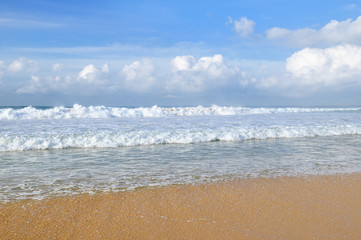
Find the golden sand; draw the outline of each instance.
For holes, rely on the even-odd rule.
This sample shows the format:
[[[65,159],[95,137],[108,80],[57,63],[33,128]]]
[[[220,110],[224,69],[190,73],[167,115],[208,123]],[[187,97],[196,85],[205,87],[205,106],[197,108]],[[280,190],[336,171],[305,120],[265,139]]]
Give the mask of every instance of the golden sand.
[[[318,176],[299,178],[254,179],[193,186],[175,186],[156,189],[146,189],[130,192],[65,197],[39,201],[34,200],[0,204],[0,239],[7,239],[361,239],[361,173],[352,175]]]

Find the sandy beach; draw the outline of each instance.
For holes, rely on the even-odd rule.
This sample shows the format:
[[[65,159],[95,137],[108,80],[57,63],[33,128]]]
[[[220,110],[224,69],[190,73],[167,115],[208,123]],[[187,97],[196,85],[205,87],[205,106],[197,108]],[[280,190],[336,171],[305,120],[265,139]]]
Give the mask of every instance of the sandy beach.
[[[296,178],[287,177],[268,179],[255,179],[197,185],[175,186],[152,189],[142,189],[131,192],[107,193],[56,198],[45,200],[30,200],[0,204],[0,235],[2,239],[361,239],[361,174],[350,174],[352,175],[312,176]]]

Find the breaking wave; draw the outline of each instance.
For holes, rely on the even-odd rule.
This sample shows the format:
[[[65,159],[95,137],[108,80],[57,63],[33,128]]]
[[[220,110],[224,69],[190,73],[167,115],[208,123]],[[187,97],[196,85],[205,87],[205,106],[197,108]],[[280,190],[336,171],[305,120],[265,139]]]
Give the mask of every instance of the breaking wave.
[[[258,114],[296,113],[325,112],[354,111],[361,111],[361,108],[259,108],[237,107],[225,107],[214,105],[210,107],[205,107],[201,106],[195,107],[157,107],[159,106],[134,108],[116,107],[94,106],[87,107],[76,104],[72,107],[65,107],[39,108],[30,106],[18,109],[14,108],[4,108],[0,109],[0,120],[12,120],[35,119],[57,119],[90,118],[123,118],[146,117],[152,117],[189,116],[201,116],[224,115],[235,115]]]
[[[0,151],[17,151],[30,150],[53,149],[76,148],[108,148],[130,146],[166,144],[176,144],[208,142],[217,141],[228,141],[233,142],[238,141],[289,138],[312,137],[319,136],[333,136],[342,135],[361,134],[361,125],[343,125],[341,126],[305,126],[301,127],[297,126],[279,127],[281,126],[267,127],[239,128],[199,129],[183,129],[169,130],[165,129],[151,130],[142,130],[126,132],[113,132],[105,130],[93,131],[95,132],[87,131],[80,133],[45,133],[14,135],[4,135],[0,136]]]

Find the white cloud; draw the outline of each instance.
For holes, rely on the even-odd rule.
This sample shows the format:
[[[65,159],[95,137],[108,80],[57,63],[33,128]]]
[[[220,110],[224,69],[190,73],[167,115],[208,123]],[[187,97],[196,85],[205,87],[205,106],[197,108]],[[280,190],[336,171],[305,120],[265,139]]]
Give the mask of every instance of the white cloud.
[[[84,82],[80,82],[75,76],[68,75],[62,76],[56,75],[36,76],[32,75],[30,80],[25,84],[17,89],[16,92],[18,94],[38,94],[38,93],[42,94],[54,92],[59,92],[65,94],[77,94],[83,95],[89,93],[89,91],[94,90],[92,87],[95,85]],[[97,86],[97,90],[99,90],[99,86]]]
[[[126,88],[130,90],[139,92],[143,92],[147,90],[152,86],[155,81],[155,77],[153,75],[154,69],[154,65],[151,60],[147,59],[143,59],[140,61],[136,61],[131,64],[127,65],[125,65],[122,69],[122,71],[125,77],[124,84]]]
[[[223,56],[219,54],[217,54],[212,57],[202,57],[197,60],[192,56],[188,55],[184,56],[179,56],[175,57],[172,61],[173,76],[167,83],[167,89],[171,91],[174,90],[179,90],[189,92],[198,92],[203,90],[209,87],[219,86],[223,84],[228,79],[232,77],[239,69],[229,67],[224,63]]]
[[[63,67],[63,65],[59,63],[54,63],[56,64],[53,64],[52,70],[55,71],[61,71]]]
[[[18,72],[22,70],[23,69],[23,65],[20,61],[16,60],[8,67],[8,69],[9,71],[14,72]]]
[[[97,73],[99,70],[92,64],[89,65],[85,66],[82,70],[78,75],[78,79],[87,80],[89,82],[95,81]]]
[[[41,94],[53,92],[60,92],[66,94],[72,93],[84,95],[88,95],[99,91],[100,90],[106,92],[112,87],[108,80],[108,76],[109,70],[108,63],[98,67],[92,64],[87,65],[77,74],[73,72],[73,73],[67,71],[59,72],[62,68],[61,64],[55,63],[52,67],[52,71],[47,73],[42,71],[40,76],[31,75],[30,80],[23,84],[23,86],[18,87],[16,91],[17,94],[35,94],[39,93]]]
[[[324,49],[314,48],[305,48],[295,53],[286,60],[286,70],[290,73],[294,80],[294,84],[302,86],[341,86],[351,84],[361,84],[361,47],[353,45],[341,45]]]
[[[195,61],[194,57],[189,55],[185,55],[187,56],[179,56],[175,57],[172,61],[173,70],[176,71],[190,70],[193,66],[191,65],[194,65]]]
[[[305,48],[296,52],[284,61],[278,62],[251,62],[248,67],[244,64],[237,64],[242,70],[241,74],[236,75],[240,85],[249,89],[258,89],[258,91],[264,91],[282,96],[301,97],[310,96],[314,96],[319,93],[331,92],[342,92],[346,93],[351,90],[361,89],[361,46],[347,44],[343,44],[327,48]]]
[[[88,64],[90,65],[86,65],[78,74],[78,76],[77,80],[82,83],[89,84],[94,84],[98,85],[103,83],[105,81],[105,77],[104,74],[106,74],[110,71],[109,70],[108,64],[104,64],[104,65],[100,67],[96,67],[96,66],[92,64]]]
[[[183,56],[178,56],[173,59],[172,60],[173,71],[175,72],[182,71],[204,71],[211,70],[213,74],[220,74],[216,72],[224,67],[223,60],[223,56],[219,54],[217,54],[212,57],[201,57],[197,62],[194,57],[189,55]]]
[[[348,19],[344,21],[331,20],[330,22],[320,29],[318,30],[310,28],[306,28],[294,30],[276,27],[269,29],[266,33],[268,39],[279,39],[283,40],[288,44],[294,46],[302,47],[317,46],[327,46],[337,44],[342,44],[346,43],[355,44],[361,44],[361,15],[356,20]]]
[[[22,65],[22,71],[21,78],[17,75],[12,74],[7,82],[8,86],[12,86],[16,89],[18,94],[29,94],[58,92],[66,94],[85,94],[90,95],[100,91],[107,92],[127,92],[125,91],[144,93],[157,91],[165,93],[168,92],[174,93],[179,92],[200,92],[209,89],[215,89],[220,86],[225,86],[230,82],[235,85],[242,80],[242,87],[248,83],[244,81],[244,77],[238,68],[229,66],[224,60],[223,55],[215,54],[217,55],[198,58],[191,56],[179,56],[172,59],[168,58],[163,58],[155,60],[145,59],[140,60],[127,64],[120,62],[112,62],[111,66],[120,64],[120,68],[111,68],[109,63],[101,64],[84,64],[80,69],[78,65],[68,69],[63,69],[63,65],[59,63],[52,63],[49,67],[42,63],[43,68],[36,73],[26,72]],[[18,81],[9,81],[16,78]],[[6,71],[5,74],[11,73]]]
[[[229,19],[229,23],[234,25],[233,26],[234,31],[240,35],[240,37],[245,38],[252,34],[254,30],[255,22],[244,17],[240,18],[240,20],[233,20],[230,16]]]
[[[310,96],[323,91],[340,91],[353,89],[357,89],[361,87],[361,47],[354,45],[345,44],[327,48],[305,48],[292,54],[285,62],[284,69],[264,76],[259,76],[254,72],[256,80],[253,85],[257,88],[274,91],[278,91],[280,95],[301,97]]]
[[[282,28],[277,27],[273,27],[273,28],[267,30],[266,35],[267,33],[267,38],[271,39],[284,38],[288,37],[290,36],[292,32],[289,30]]]
[[[23,71],[36,72],[38,69],[38,65],[36,61],[22,57],[17,60],[13,61],[8,67],[8,71],[14,73],[20,72]]]
[[[270,61],[233,59],[225,59],[222,55],[218,54],[212,56],[196,57],[189,55],[181,55],[171,58],[143,59],[126,64],[122,61],[112,61],[108,64],[100,60],[96,62],[67,63],[71,68],[64,69],[60,63],[49,63],[41,62],[42,69],[35,73],[29,71],[31,63],[36,61],[21,58],[12,62],[0,62],[0,76],[4,75],[1,81],[3,89],[21,94],[39,94],[60,93],[68,95],[87,95],[91,96],[103,93],[115,93],[120,95],[126,92],[136,92],[144,94],[157,92],[161,95],[182,95],[182,93],[205,93],[209,91],[224,94],[226,90],[245,92],[261,92],[277,93],[277,95],[313,95],[321,90],[336,89],[357,89],[361,87],[361,46],[346,44],[342,44],[337,46],[328,48],[305,48],[295,53],[282,61]]]

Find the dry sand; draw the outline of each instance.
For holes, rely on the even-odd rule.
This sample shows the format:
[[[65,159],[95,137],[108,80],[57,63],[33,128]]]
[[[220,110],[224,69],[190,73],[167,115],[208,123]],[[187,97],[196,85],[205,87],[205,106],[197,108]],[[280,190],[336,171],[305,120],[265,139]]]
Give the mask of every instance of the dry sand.
[[[7,239],[361,239],[361,173],[350,175],[320,176],[297,178],[254,179],[193,186],[175,186],[156,189],[146,189],[130,192],[65,197],[39,201],[25,201],[0,204],[0,239]]]

